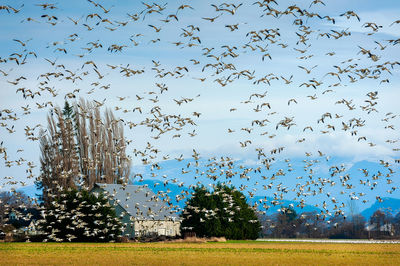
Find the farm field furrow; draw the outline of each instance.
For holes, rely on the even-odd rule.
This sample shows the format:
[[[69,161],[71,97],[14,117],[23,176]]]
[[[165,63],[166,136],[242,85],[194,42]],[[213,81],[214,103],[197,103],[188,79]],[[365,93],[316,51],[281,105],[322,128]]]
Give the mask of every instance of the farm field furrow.
[[[207,243],[131,243],[127,244],[69,243],[0,243],[0,265],[37,265],[42,264],[107,265],[211,265],[250,265],[287,264],[350,265],[400,265],[400,244],[376,244],[296,243],[262,242],[249,241],[247,242]]]

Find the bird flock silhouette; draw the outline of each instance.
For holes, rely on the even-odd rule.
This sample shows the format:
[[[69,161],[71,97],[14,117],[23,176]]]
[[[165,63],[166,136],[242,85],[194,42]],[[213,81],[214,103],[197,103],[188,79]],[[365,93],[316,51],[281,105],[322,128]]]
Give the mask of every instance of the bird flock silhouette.
[[[388,25],[380,25],[371,17],[363,17],[352,10],[332,11],[336,1],[290,1],[268,0],[252,2],[194,1],[158,1],[116,2],[86,0],[73,3],[19,3],[13,1],[0,7],[0,15],[4,24],[0,56],[0,79],[3,88],[0,111],[1,153],[2,157],[0,187],[13,191],[32,183],[41,175],[38,165],[39,129],[46,130],[46,114],[66,100],[89,99],[98,108],[112,107],[125,130],[127,153],[134,165],[131,179],[140,182],[147,178],[160,180],[153,186],[160,189],[157,195],[172,202],[164,188],[169,182],[183,188],[174,200],[179,201],[191,196],[187,189],[203,184],[211,187],[218,182],[234,185],[249,197],[266,196],[253,206],[264,212],[284,199],[296,200],[301,208],[310,202],[321,209],[321,217],[329,219],[332,215],[345,215],[348,201],[369,202],[368,194],[380,201],[386,196],[398,193],[398,169],[400,164],[398,127],[399,117],[394,100],[399,94],[394,88],[399,72],[399,38],[400,20],[394,18]],[[360,153],[372,154],[379,168],[358,170],[358,174],[349,173],[348,161],[335,160],[334,152],[342,149],[351,153],[360,148]],[[168,169],[166,162],[174,161],[174,169]],[[215,210],[198,210],[211,213]]]

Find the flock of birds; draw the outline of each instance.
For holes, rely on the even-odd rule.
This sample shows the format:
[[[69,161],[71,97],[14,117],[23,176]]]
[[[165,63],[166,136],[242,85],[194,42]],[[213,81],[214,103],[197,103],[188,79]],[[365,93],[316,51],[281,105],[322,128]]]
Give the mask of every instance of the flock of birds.
[[[391,148],[391,156],[378,160],[382,170],[359,169],[360,178],[350,176],[344,163],[329,165],[330,156],[318,148],[304,152],[303,166],[296,168],[284,152],[291,148],[281,145],[267,149],[264,143],[272,142],[288,131],[299,138],[292,145],[301,146],[312,135],[349,135],[356,143],[364,143],[372,149],[378,144],[365,133],[369,120],[383,124],[382,128],[390,137],[397,129],[398,115],[395,111],[381,114],[378,107],[381,86],[389,86],[398,73],[400,62],[395,60],[395,54],[387,58],[386,50],[397,51],[400,39],[382,39],[380,32],[385,26],[366,20],[352,10],[336,15],[323,14],[329,4],[318,0],[286,6],[278,0],[211,4],[173,3],[159,1],[135,3],[133,8],[123,9],[124,14],[116,13],[119,9],[117,2],[112,6],[91,0],[87,0],[81,14],[72,13],[57,3],[44,3],[0,6],[0,14],[7,19],[17,18],[23,27],[46,32],[46,46],[34,37],[18,38],[10,32],[4,36],[10,39],[0,58],[0,76],[3,87],[15,92],[7,101],[26,102],[21,106],[10,105],[0,110],[1,153],[3,160],[3,169],[26,166],[26,178],[5,175],[0,186],[13,189],[30,184],[39,176],[38,158],[29,160],[23,158],[24,149],[8,145],[7,140],[17,133],[17,123],[24,123],[24,133],[29,145],[32,140],[38,148],[39,128],[45,129],[45,124],[28,125],[29,120],[39,109],[44,114],[66,100],[73,101],[80,97],[92,97],[96,107],[110,107],[106,101],[116,102],[114,109],[119,117],[116,122],[123,123],[126,131],[146,130],[142,141],[127,139],[127,152],[133,161],[147,166],[150,178],[161,180],[154,185],[161,187],[158,195],[171,205],[172,199],[161,188],[169,183],[177,184],[183,191],[173,199],[179,201],[190,196],[186,188],[204,184],[211,187],[218,181],[234,185],[248,196],[266,195],[253,206],[266,211],[292,195],[302,208],[307,204],[306,197],[326,197],[316,206],[322,209],[320,214],[324,219],[336,215],[346,216],[347,200],[357,200],[366,203],[365,195],[376,188],[380,182],[390,186],[388,194],[397,193],[396,168],[400,161],[398,155],[400,138],[387,138],[384,144]],[[192,154],[169,155],[160,149],[159,144],[171,140],[185,142],[187,138],[199,138],[203,113],[193,108],[202,98],[202,94],[186,88],[179,97],[173,86],[192,84],[211,87],[216,90],[228,90],[237,83],[249,87],[249,96],[233,106],[225,106],[232,119],[242,110],[249,110],[251,119],[236,129],[236,122],[223,133],[247,138],[238,141],[237,146],[258,159],[254,167],[247,166],[232,156],[221,154],[207,158],[200,156],[201,147],[186,147]],[[317,103],[323,96],[334,100],[331,107],[342,112],[322,111],[319,120],[301,124],[298,118],[277,109],[289,110],[297,105]],[[346,97],[336,99],[335,95],[359,84],[375,87],[365,94],[360,106],[356,100]],[[365,32],[362,36],[368,40],[359,45],[353,42],[354,33],[337,25],[339,21],[358,22]],[[136,91],[121,91],[112,83],[133,82],[144,77],[149,88],[143,94]],[[293,54],[295,64],[286,66],[286,73],[275,73],[274,64],[282,57]],[[180,171],[169,174],[164,174],[163,161],[175,160],[183,164]],[[285,98],[285,106],[278,106],[268,94],[278,85],[282,90],[280,94]],[[342,60],[344,54],[334,48],[336,42],[345,43],[354,54],[349,58]],[[313,49],[314,43],[330,44],[331,50],[318,55]],[[178,65],[166,64],[156,58],[158,53],[165,59],[171,50]],[[146,65],[137,66],[136,59],[129,61],[133,54],[145,57]],[[226,24],[251,9],[251,13],[246,22],[240,16],[236,23]],[[313,91],[310,95],[296,97],[293,90]],[[132,179],[142,181],[148,176],[143,173],[134,173]],[[329,164],[326,173],[316,173],[321,164]],[[218,27],[224,32],[224,39],[212,33]],[[345,189],[337,195],[330,189],[335,185]],[[396,20],[386,27],[399,29],[400,20]],[[284,175],[297,175],[296,181],[286,181]],[[216,210],[196,210],[212,216]],[[282,161],[286,165],[285,169],[274,167]],[[62,40],[53,40],[51,32],[56,36],[62,36]],[[379,194],[375,198],[381,201],[384,196]],[[282,27],[267,27],[281,23]],[[319,58],[319,64],[315,64],[314,58]],[[112,96],[116,89],[119,96]],[[184,59],[189,53],[192,59]]]

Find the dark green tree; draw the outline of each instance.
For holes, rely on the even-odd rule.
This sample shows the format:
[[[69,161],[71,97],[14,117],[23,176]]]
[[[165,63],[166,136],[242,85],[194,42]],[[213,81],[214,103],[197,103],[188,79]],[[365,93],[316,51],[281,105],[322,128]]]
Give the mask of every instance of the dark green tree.
[[[249,206],[244,195],[233,187],[229,187],[225,185],[218,184],[211,193],[203,186],[195,188],[193,195],[188,201],[182,214],[182,232],[189,231],[195,232],[198,237],[210,237],[214,236],[219,237],[225,236],[228,239],[256,239],[259,235],[261,228],[254,209]]]
[[[51,200],[49,206],[42,209],[42,219],[38,221],[39,230],[44,233],[45,241],[51,241],[64,242],[68,241],[79,242],[104,242],[115,241],[122,232],[122,225],[116,215],[115,211],[103,194],[94,195],[85,190],[78,191],[73,189],[69,189],[61,193],[58,197]]]
[[[64,108],[62,111],[65,118],[66,119],[74,119],[75,117],[74,111],[72,106],[70,105],[68,101],[65,101]]]
[[[394,226],[394,230],[397,236],[400,236],[400,212],[398,212],[396,216],[395,216],[393,220]]]

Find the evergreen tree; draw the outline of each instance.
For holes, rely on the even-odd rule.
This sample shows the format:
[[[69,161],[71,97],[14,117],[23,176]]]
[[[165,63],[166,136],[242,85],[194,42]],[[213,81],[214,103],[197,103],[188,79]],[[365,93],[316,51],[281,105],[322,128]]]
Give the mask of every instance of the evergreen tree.
[[[233,187],[229,187],[225,185],[219,184],[215,187],[213,192],[208,191],[204,186],[198,187],[194,190],[193,196],[187,202],[182,215],[182,230],[195,232],[197,236],[204,237],[209,237],[213,236],[220,237],[224,236],[229,239],[256,239],[260,231],[260,225],[255,212],[247,203],[244,195]]]
[[[116,216],[115,210],[109,203],[106,197],[102,194],[94,195],[85,190],[78,191],[74,189],[69,189],[62,192],[59,197],[52,198],[48,205],[42,209],[42,215],[43,219],[38,221],[39,231],[43,232],[45,236],[45,241],[51,241],[64,242],[68,241],[81,242],[104,242],[115,241],[118,236],[122,233],[122,224]]]

